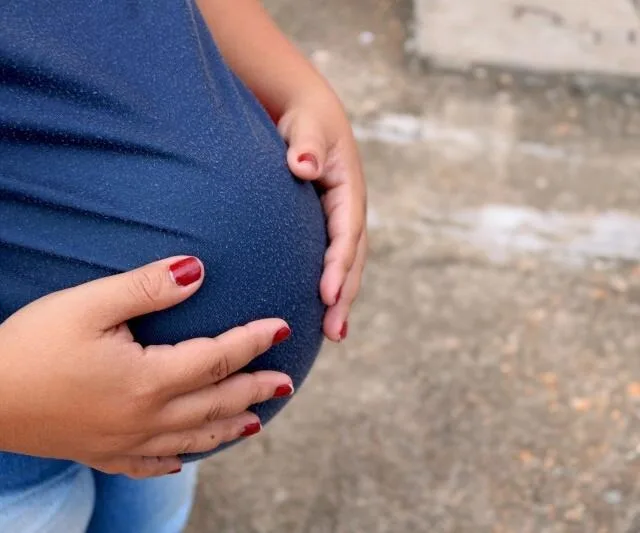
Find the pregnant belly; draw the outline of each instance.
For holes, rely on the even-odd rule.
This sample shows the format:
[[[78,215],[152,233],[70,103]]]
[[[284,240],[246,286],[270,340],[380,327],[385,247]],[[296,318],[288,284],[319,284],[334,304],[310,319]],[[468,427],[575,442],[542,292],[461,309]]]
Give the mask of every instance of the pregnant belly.
[[[325,222],[316,190],[308,183],[299,182],[288,171],[283,153],[259,153],[249,161],[234,164],[228,161],[217,168],[139,154],[98,158],[80,151],[73,156],[74,168],[83,175],[59,173],[53,158],[47,176],[29,180],[5,177],[0,192],[0,258],[4,279],[0,289],[0,321],[20,307],[44,294],[109,274],[121,272],[167,256],[183,254],[199,256],[206,268],[205,283],[196,295],[176,307],[131,321],[134,336],[143,344],[172,344],[192,337],[216,335],[239,324],[265,317],[282,317],[291,324],[292,338],[255,360],[246,370],[273,369],[288,373],[298,388],[311,368],[321,346],[324,308],[319,296],[319,283],[326,244]],[[284,406],[286,399],[270,401],[252,408],[265,424]],[[32,157],[43,157],[41,150]]]

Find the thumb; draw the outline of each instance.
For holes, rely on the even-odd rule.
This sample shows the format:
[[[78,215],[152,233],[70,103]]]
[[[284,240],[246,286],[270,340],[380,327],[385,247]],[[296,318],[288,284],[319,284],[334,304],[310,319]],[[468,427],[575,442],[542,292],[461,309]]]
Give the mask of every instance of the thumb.
[[[109,329],[135,317],[169,308],[185,300],[196,292],[202,284],[204,269],[202,264],[197,258],[188,256],[177,256],[152,263],[128,272],[106,277],[80,285],[68,290],[68,296],[77,299],[77,304],[73,308],[82,310],[84,320],[90,320],[94,326],[104,330]]]
[[[321,133],[320,127],[314,119],[299,115],[289,120],[285,116],[280,127],[281,133],[288,144],[287,160],[290,171],[299,178],[306,180],[315,180],[323,175],[327,149],[326,142]]]

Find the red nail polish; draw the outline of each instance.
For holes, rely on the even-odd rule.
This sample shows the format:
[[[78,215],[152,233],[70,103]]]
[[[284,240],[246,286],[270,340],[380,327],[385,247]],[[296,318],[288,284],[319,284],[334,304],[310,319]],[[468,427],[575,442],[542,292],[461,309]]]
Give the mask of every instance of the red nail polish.
[[[200,262],[194,257],[188,257],[173,264],[169,267],[170,273],[175,283],[180,286],[187,286],[199,280],[202,275],[202,268]]]
[[[253,435],[261,431],[262,428],[260,422],[255,422],[249,424],[245,426],[243,431],[240,436],[243,437],[248,437]]]
[[[284,385],[282,385],[277,387],[275,391],[274,390],[273,398],[278,398],[290,396],[293,394],[294,390],[293,386],[288,384]]]
[[[311,163],[315,171],[317,171],[318,167],[318,163],[316,158],[313,154],[309,153],[303,153],[305,154],[301,154],[298,158],[298,162],[302,163],[303,162],[307,162]]]
[[[175,470],[169,472],[169,474],[177,474],[181,472],[182,468],[179,468]]]
[[[288,339],[291,334],[291,331],[289,327],[285,326],[278,330],[274,336],[272,343],[274,346]]]
[[[347,339],[346,338],[348,334],[348,322],[345,321],[340,332],[340,336],[341,340]]]

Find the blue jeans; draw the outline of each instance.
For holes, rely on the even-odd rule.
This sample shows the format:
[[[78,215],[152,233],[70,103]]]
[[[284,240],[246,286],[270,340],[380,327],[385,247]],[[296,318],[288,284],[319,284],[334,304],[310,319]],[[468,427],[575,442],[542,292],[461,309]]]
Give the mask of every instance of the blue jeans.
[[[182,473],[143,480],[133,480],[124,476],[103,474],[76,464],[64,470],[54,477],[44,479],[39,483],[9,491],[0,492],[0,532],[8,533],[180,533],[186,525],[193,502],[197,475],[197,462],[184,465]]]

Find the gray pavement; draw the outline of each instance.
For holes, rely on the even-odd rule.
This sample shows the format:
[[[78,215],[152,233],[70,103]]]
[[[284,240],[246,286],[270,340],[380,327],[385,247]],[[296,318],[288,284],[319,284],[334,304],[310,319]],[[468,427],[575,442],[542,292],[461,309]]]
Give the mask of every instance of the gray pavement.
[[[578,97],[562,87],[526,91],[509,87],[509,82],[426,74],[405,56],[412,6],[406,1],[270,0],[267,4],[287,32],[326,74],[344,99],[360,139],[370,190],[371,251],[362,297],[352,315],[350,339],[340,346],[327,345],[304,388],[264,433],[203,463],[198,500],[188,533],[640,533],[640,328],[640,150],[640,106],[631,96],[618,100],[597,94]]]
[[[524,0],[415,0],[416,29],[415,44],[417,52],[433,62],[443,66],[458,68],[468,68],[474,65],[487,65],[561,73],[567,72],[633,76],[640,75],[640,4],[633,0]]]

